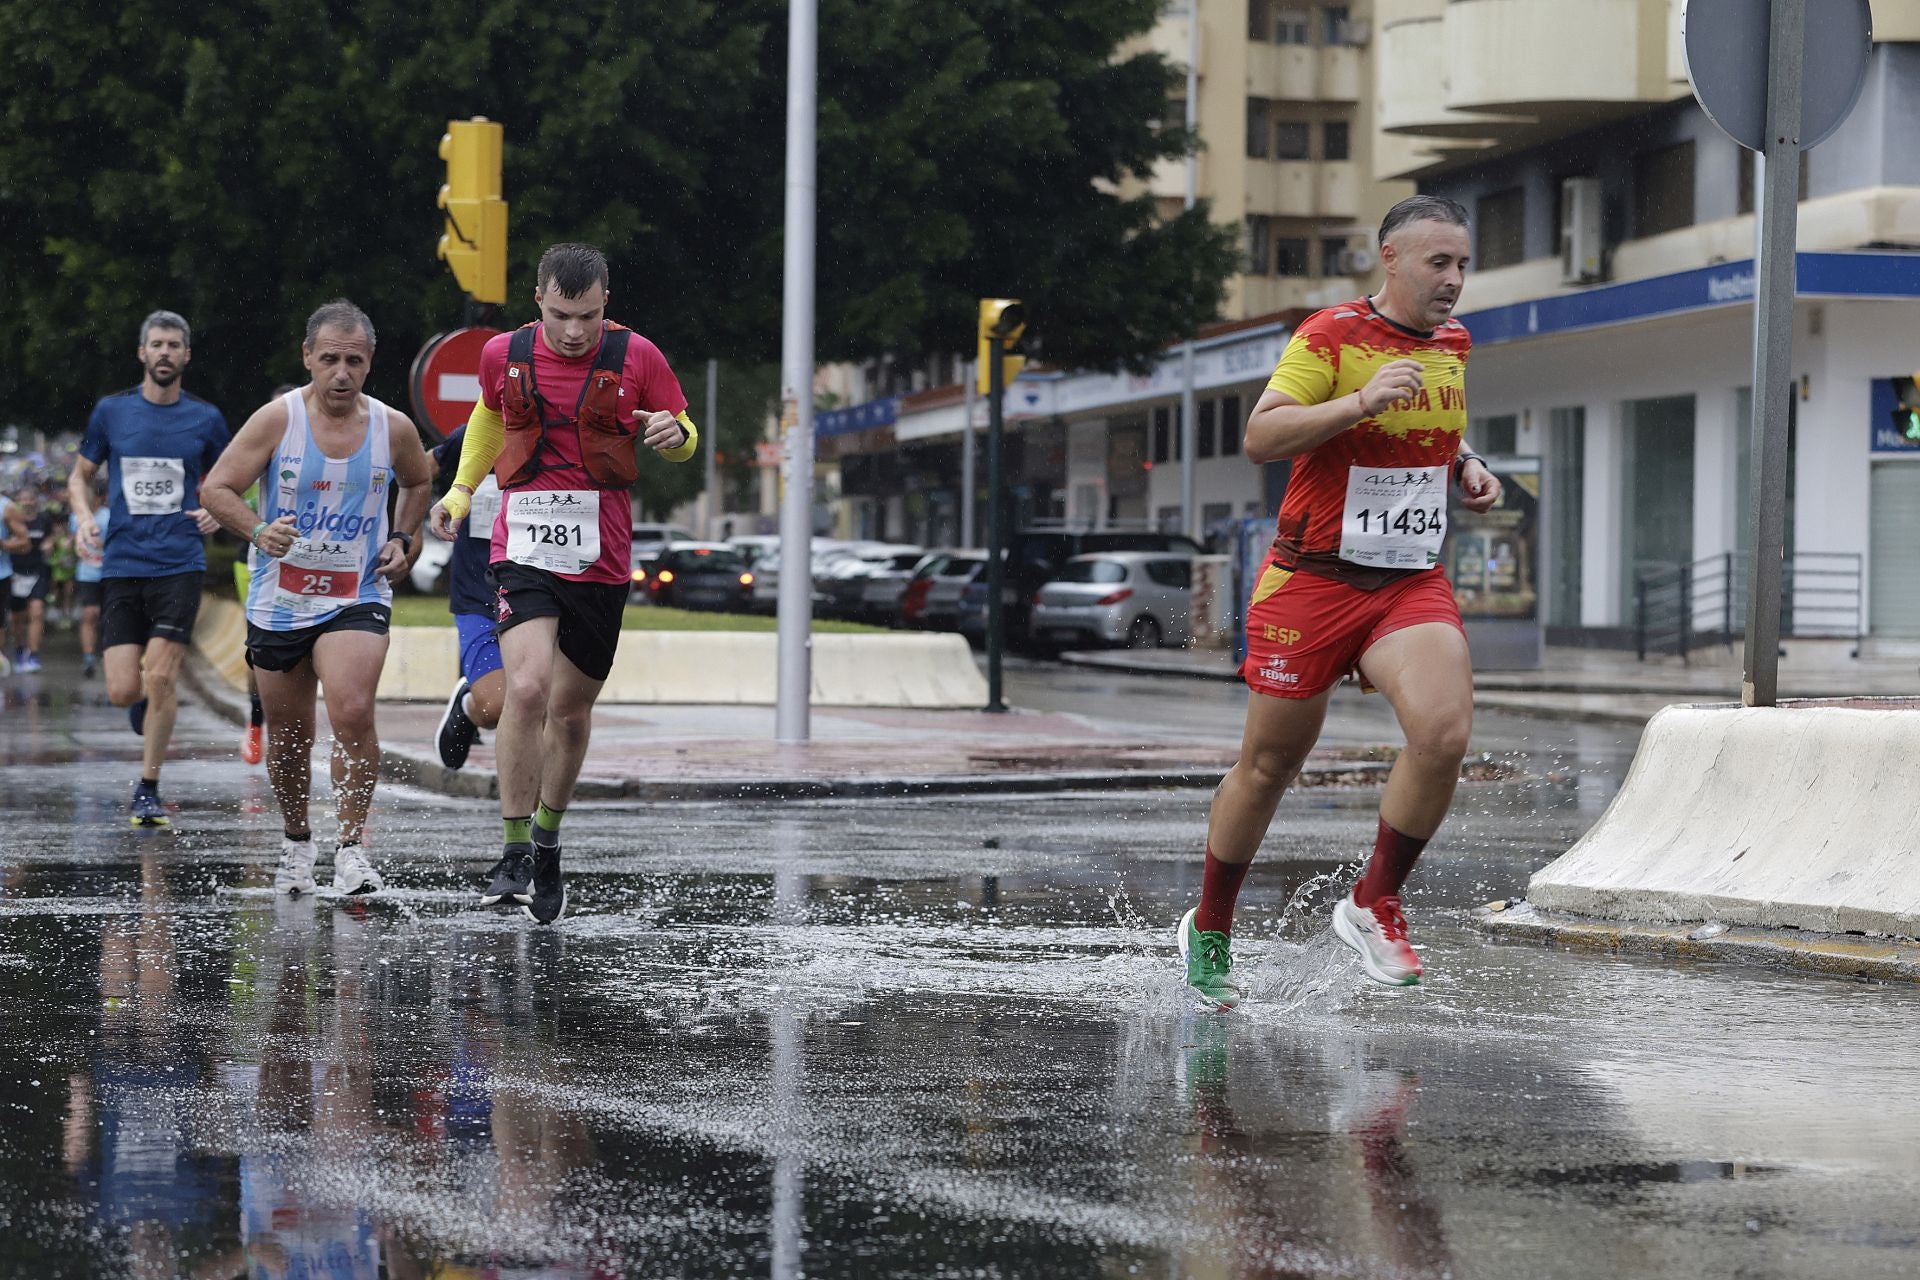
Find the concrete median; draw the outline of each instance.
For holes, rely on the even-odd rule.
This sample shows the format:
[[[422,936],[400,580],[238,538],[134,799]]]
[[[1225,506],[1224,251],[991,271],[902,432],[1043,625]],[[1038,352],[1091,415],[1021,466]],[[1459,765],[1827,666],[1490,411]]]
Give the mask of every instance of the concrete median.
[[[985,704],[988,690],[965,639],[951,633],[817,634],[812,637],[812,704],[817,706],[976,709]],[[628,630],[623,636],[601,701],[614,703],[774,705],[777,692],[777,635],[769,632],[681,632]],[[451,627],[395,627],[378,691],[381,700],[443,701],[459,676],[456,637]],[[194,641],[218,672],[236,687],[244,687],[244,615],[235,602],[212,596],[205,597]]]
[[[1565,855],[1532,876],[1527,897],[1539,909],[1604,919],[1655,921],[1717,921],[1732,925],[1920,938],[1920,809],[1912,763],[1920,758],[1920,712],[1912,699],[1855,699],[1760,708],[1681,706],[1660,711],[1648,725],[1626,782],[1601,819]]]

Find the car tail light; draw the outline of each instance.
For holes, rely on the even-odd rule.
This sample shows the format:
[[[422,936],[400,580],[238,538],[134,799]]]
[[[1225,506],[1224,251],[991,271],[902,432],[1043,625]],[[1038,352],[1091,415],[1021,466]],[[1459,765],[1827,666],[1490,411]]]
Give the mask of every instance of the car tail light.
[[[634,569],[630,576],[632,581],[638,583],[644,583],[647,579],[647,575],[645,571],[641,569]]]
[[[743,573],[739,575],[739,581],[742,586],[751,586],[754,581],[754,576],[750,573]]]
[[[674,581],[675,576],[671,570],[661,570],[656,579],[657,585],[665,585]]]
[[[1129,588],[1123,588],[1098,599],[1095,603],[1100,606],[1107,606],[1121,603],[1131,597],[1135,593]]]
[[[1031,605],[1037,607],[1041,605],[1043,592],[1037,591],[1031,599]]]

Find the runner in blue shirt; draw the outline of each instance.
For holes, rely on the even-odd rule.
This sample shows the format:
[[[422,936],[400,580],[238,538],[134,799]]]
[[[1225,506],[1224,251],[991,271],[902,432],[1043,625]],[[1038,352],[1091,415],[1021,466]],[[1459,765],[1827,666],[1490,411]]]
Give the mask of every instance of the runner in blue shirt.
[[[79,631],[83,655],[83,678],[90,679],[96,675],[99,646],[99,627],[103,597],[103,552],[96,546],[92,551],[80,549],[75,572],[75,604],[79,614]],[[97,505],[104,496],[104,488],[97,478],[92,491],[96,504],[93,517],[103,536],[110,522],[111,509]],[[78,513],[69,513],[69,528],[77,543],[80,520]]]
[[[176,677],[192,636],[206,564],[202,537],[218,526],[199,504],[199,484],[230,438],[225,418],[211,405],[183,392],[179,381],[191,357],[191,330],[182,316],[165,310],[151,313],[142,323],[138,356],[146,372],[140,386],[97,402],[69,479],[68,492],[82,555],[103,550],[102,644],[109,697],[116,706],[127,706],[134,732],[144,734],[143,771],[130,808],[133,825],[166,825],[169,820],[157,790],[177,711]],[[111,518],[104,542],[95,514],[92,486],[102,464],[107,465]]]
[[[457,770],[463,766],[482,729],[491,730],[497,725],[503,704],[505,680],[494,622],[495,589],[488,577],[491,538],[501,502],[497,483],[490,474],[473,493],[471,509],[454,541],[449,564],[449,608],[455,620],[461,676],[450,697],[438,729],[436,747],[445,767]],[[437,484],[450,484],[458,470],[467,427],[461,425],[430,453],[438,467]]]

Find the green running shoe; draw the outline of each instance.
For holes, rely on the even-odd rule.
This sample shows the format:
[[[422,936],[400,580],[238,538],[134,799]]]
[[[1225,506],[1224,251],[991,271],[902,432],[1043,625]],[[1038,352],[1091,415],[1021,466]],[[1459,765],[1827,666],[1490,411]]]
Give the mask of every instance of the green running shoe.
[[[1197,908],[1188,910],[1177,929],[1179,949],[1186,968],[1186,981],[1200,996],[1207,1006],[1216,1009],[1230,1009],[1236,1007],[1245,992],[1228,977],[1232,967],[1229,935],[1215,931],[1199,932],[1194,925]]]

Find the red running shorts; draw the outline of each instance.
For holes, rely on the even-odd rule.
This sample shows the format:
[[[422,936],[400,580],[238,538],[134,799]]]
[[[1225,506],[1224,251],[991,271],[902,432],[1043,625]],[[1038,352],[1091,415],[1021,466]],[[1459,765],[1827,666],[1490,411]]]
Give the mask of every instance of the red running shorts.
[[[1307,699],[1330,689],[1349,673],[1358,675],[1360,657],[1376,642],[1397,630],[1438,621],[1465,632],[1450,583],[1439,568],[1422,571],[1372,591],[1279,566],[1268,559],[1248,606],[1247,655],[1241,674],[1253,691],[1277,697]]]

